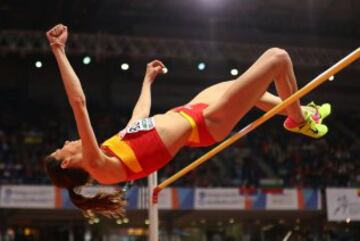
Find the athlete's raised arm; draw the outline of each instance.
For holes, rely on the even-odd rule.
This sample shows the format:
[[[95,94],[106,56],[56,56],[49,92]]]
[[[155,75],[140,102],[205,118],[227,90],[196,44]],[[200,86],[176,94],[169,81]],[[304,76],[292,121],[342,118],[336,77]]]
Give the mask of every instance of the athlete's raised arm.
[[[147,64],[147,66],[145,74],[140,95],[133,110],[132,115],[129,122],[128,121],[128,125],[130,125],[135,121],[142,118],[148,117],[150,113],[151,103],[151,86],[158,74],[164,73],[163,71],[164,65],[161,61],[157,60],[154,60]]]
[[[91,168],[100,165],[102,161],[102,157],[90,120],[86,106],[86,99],[81,84],[68,59],[65,53],[65,46],[68,35],[67,27],[60,24],[54,27],[46,33],[48,39],[53,53],[56,59],[61,75],[68,99],[74,114],[79,135],[82,142],[82,149],[83,159],[87,162],[84,164]]]

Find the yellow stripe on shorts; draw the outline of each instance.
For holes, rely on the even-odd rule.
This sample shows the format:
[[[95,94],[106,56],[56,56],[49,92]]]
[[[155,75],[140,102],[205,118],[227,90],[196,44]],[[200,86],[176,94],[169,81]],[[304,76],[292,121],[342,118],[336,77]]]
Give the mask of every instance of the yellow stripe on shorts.
[[[190,137],[188,138],[188,142],[197,143],[201,142],[200,141],[200,139],[197,125],[193,118],[189,115],[186,113],[182,111],[178,112],[189,122],[192,128],[192,131]]]
[[[140,164],[134,152],[130,146],[125,142],[121,140],[118,134],[117,134],[105,141],[102,145],[107,147],[118,156],[129,169],[135,173],[137,173],[143,171],[143,169]]]

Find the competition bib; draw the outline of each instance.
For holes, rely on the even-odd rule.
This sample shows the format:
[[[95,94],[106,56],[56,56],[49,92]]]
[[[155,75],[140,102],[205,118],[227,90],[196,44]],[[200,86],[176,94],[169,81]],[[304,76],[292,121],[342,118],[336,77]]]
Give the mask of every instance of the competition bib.
[[[136,133],[142,131],[147,131],[153,129],[155,126],[155,122],[153,118],[146,118],[137,121],[133,124],[127,127],[120,132],[121,139],[122,138],[127,134]]]

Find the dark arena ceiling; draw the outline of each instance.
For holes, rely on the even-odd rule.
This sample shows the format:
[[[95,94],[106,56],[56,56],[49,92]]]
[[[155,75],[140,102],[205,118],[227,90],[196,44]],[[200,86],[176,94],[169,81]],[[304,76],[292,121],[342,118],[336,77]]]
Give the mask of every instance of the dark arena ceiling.
[[[154,58],[160,58],[177,67],[177,72],[173,71],[171,84],[165,83],[159,85],[160,91],[167,91],[168,95],[163,95],[157,103],[176,104],[180,102],[172,99],[187,98],[209,84],[230,78],[224,70],[231,65],[237,65],[242,72],[266,49],[275,46],[286,49],[293,58],[301,86],[310,80],[360,45],[360,1],[356,0],[266,0],[113,0],[68,0],[48,1],[0,0],[0,56],[17,55],[22,56],[47,55],[51,54],[43,33],[53,25],[60,22],[69,26],[71,36],[69,41],[68,54],[75,58],[88,54],[95,57],[99,63],[108,59],[125,58],[130,59],[141,71],[132,72],[132,77],[141,79],[145,63]],[[317,92],[319,98],[331,101],[338,101],[340,105],[348,108],[358,106],[360,102],[357,94],[360,90],[360,66],[359,61],[340,75],[344,80],[336,81]],[[188,67],[200,60],[215,63],[212,69],[210,64],[206,73],[200,74]],[[127,99],[134,101],[137,95],[125,93]],[[130,84],[126,83],[121,88],[134,88]],[[106,71],[99,67],[98,72]],[[0,91],[3,86],[0,80]]]
[[[360,3],[356,0],[293,0],[289,1],[279,0],[183,0],[179,1],[157,0],[66,0],[50,1],[40,0],[34,1],[12,0],[1,0],[0,5],[0,29],[16,29],[45,30],[50,26],[60,21],[71,26],[74,31],[93,33],[107,33],[131,35],[157,35],[186,38],[209,38],[213,29],[215,38],[220,38],[215,32],[226,32],[230,35],[243,30],[254,32],[275,32],[309,34],[320,36],[334,37],[335,34],[344,37],[360,37]]]

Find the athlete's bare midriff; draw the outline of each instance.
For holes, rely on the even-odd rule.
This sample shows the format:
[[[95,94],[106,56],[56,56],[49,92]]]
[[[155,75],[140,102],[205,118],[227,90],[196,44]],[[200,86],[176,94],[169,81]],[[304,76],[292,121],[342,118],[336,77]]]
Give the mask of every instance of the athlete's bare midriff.
[[[192,128],[188,121],[178,113],[174,111],[169,111],[163,114],[158,114],[153,117],[155,121],[155,127],[160,137],[164,144],[167,148],[171,155],[173,156],[183,147],[191,133]]]

